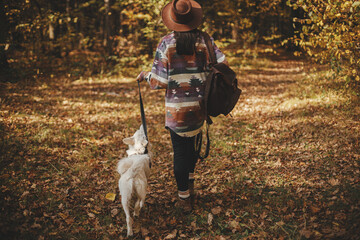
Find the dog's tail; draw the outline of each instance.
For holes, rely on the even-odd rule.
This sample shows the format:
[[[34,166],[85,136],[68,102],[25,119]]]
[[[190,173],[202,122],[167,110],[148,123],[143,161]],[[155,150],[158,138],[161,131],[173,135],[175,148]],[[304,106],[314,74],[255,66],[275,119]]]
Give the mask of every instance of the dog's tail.
[[[120,175],[122,175],[131,167],[132,167],[133,162],[132,160],[128,158],[123,158],[125,159],[121,159],[118,163],[117,166],[117,170]]]
[[[133,177],[133,179],[136,175],[146,173],[146,177],[145,175],[146,179],[148,176],[147,172],[149,172],[150,171],[149,160],[150,159],[148,155],[146,154],[143,155],[138,155],[139,158],[141,158],[137,160],[139,161],[134,162],[130,169],[128,170],[131,170],[131,177]]]

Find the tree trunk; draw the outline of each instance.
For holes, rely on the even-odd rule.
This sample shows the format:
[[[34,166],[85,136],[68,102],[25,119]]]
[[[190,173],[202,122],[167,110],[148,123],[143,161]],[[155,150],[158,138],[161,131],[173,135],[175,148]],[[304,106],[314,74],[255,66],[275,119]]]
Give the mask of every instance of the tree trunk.
[[[50,20],[49,25],[49,38],[50,40],[54,40],[55,38],[55,30],[52,22]]]
[[[70,0],[66,0],[66,15],[67,17],[66,22],[67,30],[66,28],[67,34],[69,37],[71,34],[71,13]],[[68,48],[63,48],[66,49],[64,54],[66,57],[69,53],[69,52]],[[73,41],[71,39],[70,41],[71,45],[71,49],[75,48],[74,47]]]
[[[66,0],[66,10],[67,22],[66,20],[67,26],[67,32],[70,33],[71,31],[70,20],[71,22],[71,13],[70,4],[70,0]]]
[[[4,10],[3,1],[1,1],[0,4],[0,29],[2,29],[0,32],[0,81],[4,79],[6,77],[1,75],[4,75],[2,74],[8,72],[9,68],[9,65],[7,61],[7,58],[5,50],[5,46],[7,38],[9,26],[7,20],[6,15]]]
[[[237,43],[238,39],[238,20],[235,20],[235,22],[231,24],[232,29],[231,34],[232,32],[232,39],[236,41]]]
[[[111,53],[111,41],[110,37],[111,31],[110,33],[111,28],[110,27],[110,13],[111,15],[110,8],[110,0],[104,0],[105,8],[105,24],[104,29],[105,27],[104,36],[104,46],[108,55],[112,54]]]
[[[76,48],[79,49],[81,48],[81,41],[83,37],[83,34],[82,36],[80,25],[81,27],[81,18],[77,17],[75,23],[75,30],[76,36],[75,40]],[[74,9],[78,10],[79,6],[79,0],[75,0]]]

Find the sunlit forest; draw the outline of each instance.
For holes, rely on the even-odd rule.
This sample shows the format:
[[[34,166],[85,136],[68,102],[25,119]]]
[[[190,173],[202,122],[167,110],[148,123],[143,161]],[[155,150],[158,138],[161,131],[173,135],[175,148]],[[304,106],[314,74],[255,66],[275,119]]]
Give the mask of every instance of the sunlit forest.
[[[174,206],[177,191],[173,171],[170,136],[164,125],[164,91],[151,91],[145,83],[141,83],[153,162],[145,206],[140,216],[134,220],[134,239],[360,239],[360,213],[360,0],[198,0],[203,9],[204,19],[200,29],[209,33],[226,56],[230,66],[237,73],[238,85],[243,92],[231,116],[216,117],[210,129],[211,145],[210,156],[196,165],[195,188],[199,196],[194,211],[189,215],[184,215]],[[126,223],[117,186],[119,175],[116,171],[117,161],[126,155],[126,146],[121,139],[131,136],[141,124],[136,76],[143,70],[150,71],[158,41],[169,32],[161,20],[161,10],[170,0],[1,0],[0,5],[0,165],[0,239],[126,239]]]

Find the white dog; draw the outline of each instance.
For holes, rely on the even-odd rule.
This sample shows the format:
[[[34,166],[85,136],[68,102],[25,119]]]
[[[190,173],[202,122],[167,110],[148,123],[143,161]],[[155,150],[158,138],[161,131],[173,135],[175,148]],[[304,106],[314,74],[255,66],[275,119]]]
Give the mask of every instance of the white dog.
[[[120,160],[117,165],[117,170],[121,176],[119,180],[119,188],[121,196],[121,202],[126,216],[127,230],[127,236],[133,236],[132,223],[132,219],[130,215],[130,205],[133,194],[136,198],[134,210],[134,216],[139,216],[140,210],[143,206],[145,201],[147,185],[147,179],[150,173],[150,159],[149,154],[145,153],[148,142],[145,135],[142,124],[140,129],[136,131],[132,137],[123,139],[123,142],[129,146],[129,149],[125,152],[127,152],[128,156]]]

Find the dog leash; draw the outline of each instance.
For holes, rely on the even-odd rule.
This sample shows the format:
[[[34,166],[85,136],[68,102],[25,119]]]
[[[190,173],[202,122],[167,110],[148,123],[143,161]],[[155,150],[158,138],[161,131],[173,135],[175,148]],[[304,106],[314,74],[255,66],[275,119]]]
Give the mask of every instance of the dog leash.
[[[147,142],[148,140],[147,128],[145,115],[143,103],[141,94],[140,85],[140,81],[137,81],[138,83],[139,96],[140,102],[140,106],[141,118],[144,131]],[[143,153],[148,153],[148,150],[146,145],[145,152]]]

